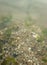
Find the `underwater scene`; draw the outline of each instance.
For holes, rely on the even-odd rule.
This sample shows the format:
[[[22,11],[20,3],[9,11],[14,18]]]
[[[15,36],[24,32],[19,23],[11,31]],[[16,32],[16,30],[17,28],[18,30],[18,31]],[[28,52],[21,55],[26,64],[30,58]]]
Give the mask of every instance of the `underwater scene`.
[[[47,65],[47,0],[0,0],[0,65]]]

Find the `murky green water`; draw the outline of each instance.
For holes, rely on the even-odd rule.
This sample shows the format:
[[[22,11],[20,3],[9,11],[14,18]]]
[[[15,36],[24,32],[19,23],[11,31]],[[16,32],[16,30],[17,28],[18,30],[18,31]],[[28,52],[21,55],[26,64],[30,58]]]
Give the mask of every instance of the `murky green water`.
[[[47,25],[47,6],[46,8],[47,4],[47,0],[0,0],[0,16],[4,14],[4,15],[9,14],[11,15],[11,13],[13,17],[21,20],[21,19],[25,20],[24,19],[28,17],[26,16],[29,16],[37,22],[37,24],[43,25],[47,27],[46,23]]]

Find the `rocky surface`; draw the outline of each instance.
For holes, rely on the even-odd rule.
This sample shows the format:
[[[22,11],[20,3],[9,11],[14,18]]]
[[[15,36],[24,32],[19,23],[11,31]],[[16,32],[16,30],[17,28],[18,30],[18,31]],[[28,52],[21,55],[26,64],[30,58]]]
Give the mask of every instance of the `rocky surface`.
[[[47,65],[47,37],[45,40],[45,37],[43,33],[42,34],[42,29],[36,25],[31,23],[25,22],[27,23],[23,22],[21,23],[20,21],[19,23],[12,25],[14,26],[11,25],[10,27],[6,27],[0,30],[0,65],[4,65],[2,63],[4,60],[5,59],[8,57],[11,57],[18,61],[19,65]],[[12,64],[9,63],[9,65],[15,65],[11,63]]]

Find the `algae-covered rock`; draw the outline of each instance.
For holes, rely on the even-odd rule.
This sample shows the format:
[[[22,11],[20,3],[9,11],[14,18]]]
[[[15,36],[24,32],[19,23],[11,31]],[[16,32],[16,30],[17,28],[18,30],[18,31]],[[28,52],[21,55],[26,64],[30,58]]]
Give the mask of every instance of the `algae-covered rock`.
[[[15,60],[15,59],[11,57],[8,57],[5,59],[4,60],[1,64],[2,65],[18,65],[20,64],[16,61],[18,60]]]

